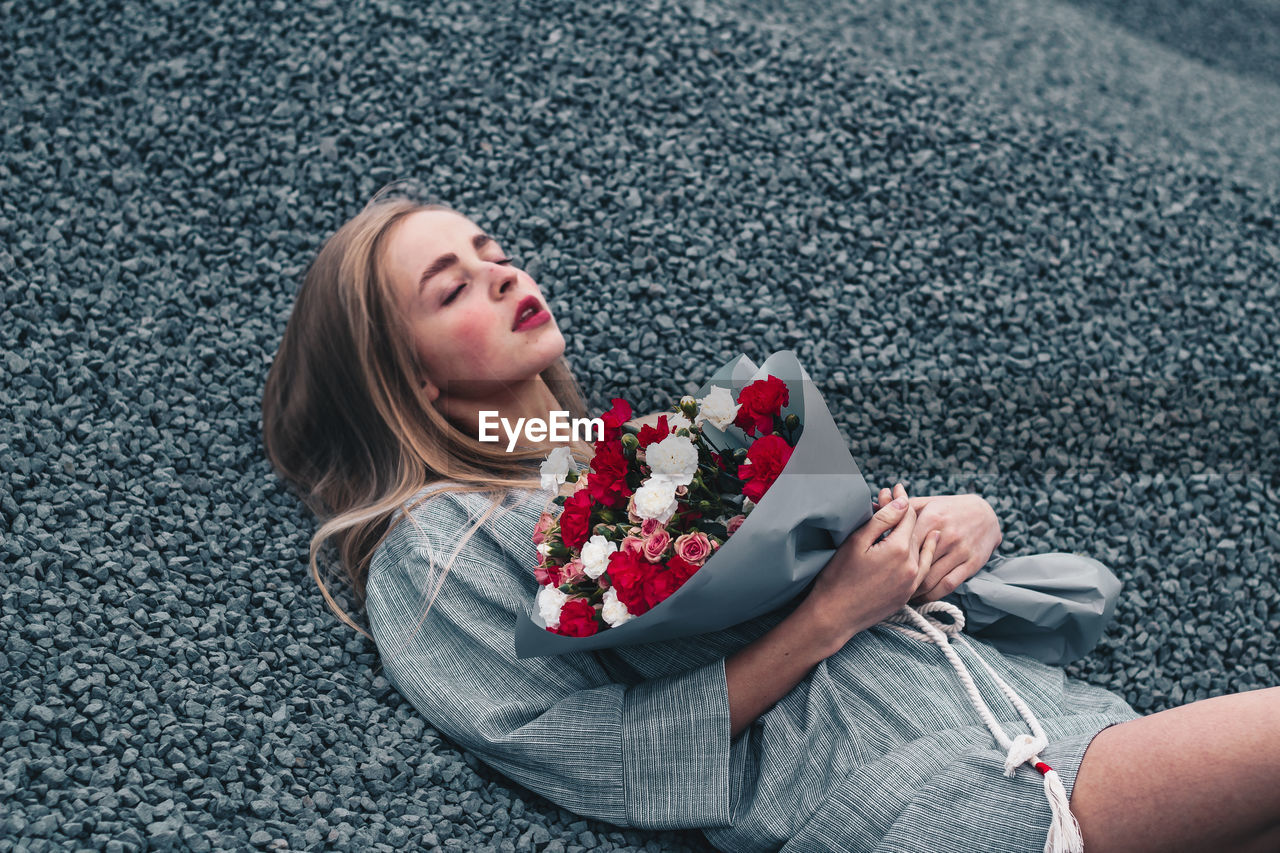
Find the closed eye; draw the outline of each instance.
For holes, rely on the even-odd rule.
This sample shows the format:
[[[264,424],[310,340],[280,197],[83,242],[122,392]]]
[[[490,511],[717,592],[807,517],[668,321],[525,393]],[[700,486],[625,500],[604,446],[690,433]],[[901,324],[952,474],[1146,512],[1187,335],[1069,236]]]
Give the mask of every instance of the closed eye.
[[[443,300],[442,304],[447,305],[451,303],[457,295],[465,286],[465,282],[456,288]],[[511,258],[505,258],[494,262],[500,264],[510,264],[513,259]]]

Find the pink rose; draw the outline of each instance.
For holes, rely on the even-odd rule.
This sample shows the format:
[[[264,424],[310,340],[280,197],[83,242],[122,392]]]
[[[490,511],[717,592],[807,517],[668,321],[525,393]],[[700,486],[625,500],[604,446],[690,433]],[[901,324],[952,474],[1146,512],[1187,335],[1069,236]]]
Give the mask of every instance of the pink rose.
[[[644,556],[644,548],[645,540],[639,537],[633,536],[626,536],[619,546],[619,550],[640,557]]]
[[[661,561],[663,555],[671,543],[671,537],[665,528],[660,528],[646,539],[643,550],[644,556],[649,562],[656,563]]]
[[[688,494],[688,485],[679,485],[675,491],[676,495],[682,497]]]
[[[713,550],[710,541],[704,533],[700,532],[682,534],[676,539],[674,544],[676,555],[693,565],[701,566]]]
[[[543,542],[546,534],[555,523],[555,516],[548,512],[543,512],[533,532],[532,539],[533,544],[537,545]]]
[[[726,524],[728,535],[732,535],[739,529],[746,519],[746,515],[739,514],[729,519]]]
[[[663,529],[664,526],[660,519],[656,518],[644,519],[641,525],[641,535],[646,538],[650,536],[659,529]]]
[[[561,583],[560,576],[560,567],[553,564],[540,563],[534,570],[536,580],[541,585],[553,585],[558,587]]]
[[[580,559],[575,558],[560,568],[560,584],[572,583],[576,583],[586,579],[585,569]]]
[[[636,513],[635,506],[635,496],[634,492],[630,497],[627,504],[627,510],[628,520],[633,524],[639,524],[644,520]]]

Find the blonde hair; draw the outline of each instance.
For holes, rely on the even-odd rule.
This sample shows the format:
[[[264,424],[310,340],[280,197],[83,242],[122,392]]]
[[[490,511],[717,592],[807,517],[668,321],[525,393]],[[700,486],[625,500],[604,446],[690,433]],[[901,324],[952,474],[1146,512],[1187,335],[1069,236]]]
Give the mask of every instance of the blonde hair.
[[[319,552],[331,540],[360,610],[364,607],[366,582],[372,555],[398,523],[411,514],[406,502],[429,485],[451,480],[437,491],[487,494],[494,503],[460,542],[454,556],[510,490],[541,488],[537,465],[546,455],[537,447],[507,452],[502,444],[483,443],[445,418],[433,405],[416,379],[418,363],[411,337],[383,267],[387,235],[400,220],[419,210],[455,210],[448,205],[383,194],[395,184],[380,189],[363,209],[326,240],[307,269],[264,387],[262,406],[262,442],[271,465],[321,522],[310,541],[309,568],[330,608],[341,621],[372,640],[337,604],[319,573]],[[587,417],[581,391],[564,355],[539,374],[559,404],[575,418]],[[569,447],[576,460],[590,459],[590,446],[576,441]],[[397,509],[405,513],[392,524]]]

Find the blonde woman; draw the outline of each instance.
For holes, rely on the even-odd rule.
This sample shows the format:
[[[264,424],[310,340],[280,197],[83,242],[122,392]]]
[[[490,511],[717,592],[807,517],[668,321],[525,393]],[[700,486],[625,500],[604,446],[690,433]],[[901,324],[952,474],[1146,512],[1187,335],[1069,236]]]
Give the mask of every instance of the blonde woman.
[[[999,749],[937,646],[901,636],[880,623],[905,603],[940,599],[979,569],[1000,539],[993,512],[978,496],[909,498],[900,484],[866,525],[847,538],[801,600],[732,629],[674,641],[548,658],[516,659],[513,628],[537,590],[532,533],[554,494],[542,490],[537,467],[554,443],[528,434],[514,446],[478,440],[486,411],[516,421],[588,416],[564,355],[565,339],[537,285],[480,226],[447,206],[377,196],[327,241],[308,269],[266,383],[263,404],[264,444],[272,464],[321,520],[311,548],[311,569],[326,600],[344,622],[365,633],[335,602],[317,571],[320,546],[331,542],[367,620],[388,678],[435,728],[500,772],[574,813],[623,827],[700,829],[715,847],[728,851],[1035,851],[1045,848],[1052,816],[1041,775],[1024,764],[1009,778]],[[1025,725],[982,664],[1008,682],[1035,713],[1049,741],[1040,756],[1060,777],[1088,853],[1185,850],[1280,850],[1280,686],[1208,699],[1143,717],[1116,695],[1023,655],[1006,655],[972,637],[960,653],[1002,729],[1016,736]],[[572,446],[580,464],[591,458],[589,445]]]

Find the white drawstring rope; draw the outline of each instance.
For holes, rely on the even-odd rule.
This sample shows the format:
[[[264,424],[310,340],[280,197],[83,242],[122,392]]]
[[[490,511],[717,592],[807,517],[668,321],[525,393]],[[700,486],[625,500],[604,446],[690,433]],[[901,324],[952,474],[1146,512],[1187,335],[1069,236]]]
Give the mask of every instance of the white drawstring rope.
[[[1010,741],[982,698],[967,668],[951,645],[951,638],[958,638],[973,651],[973,647],[960,634],[965,622],[962,611],[952,604],[935,600],[915,607],[906,605],[879,624],[909,637],[935,643],[951,662],[966,689],[971,702],[1000,745],[1007,750],[1004,766],[1005,776],[1013,777],[1019,764],[1028,763],[1043,775],[1046,794],[1053,816],[1044,851],[1048,853],[1083,853],[1083,841],[1080,827],[1069,807],[1069,798],[1056,771],[1039,758],[1039,753],[1049,745],[1038,719],[1027,705],[981,656],[974,652],[983,666],[1024,719],[1034,735],[1023,734]],[[943,611],[953,619],[951,625],[925,616],[935,611]],[[918,631],[893,623],[912,622],[923,630]]]

